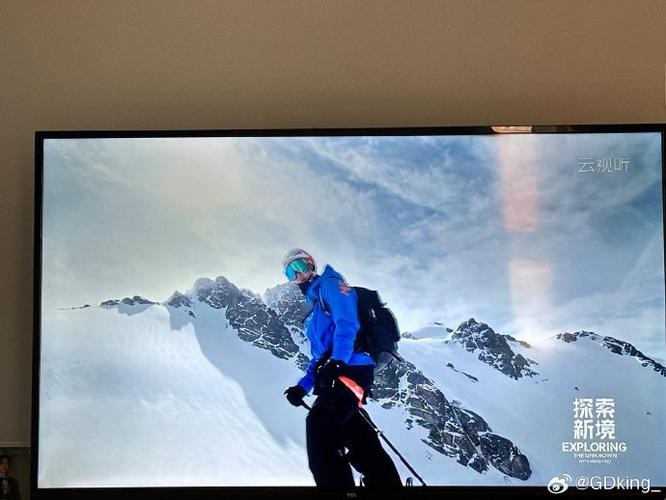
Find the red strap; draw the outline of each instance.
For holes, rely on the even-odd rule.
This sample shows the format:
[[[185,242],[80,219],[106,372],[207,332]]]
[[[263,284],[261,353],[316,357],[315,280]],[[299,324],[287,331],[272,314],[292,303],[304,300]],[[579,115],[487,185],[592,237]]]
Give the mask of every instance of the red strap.
[[[359,408],[362,404],[365,390],[353,380],[345,376],[339,376],[338,379],[346,386],[350,389],[359,400],[358,404]]]

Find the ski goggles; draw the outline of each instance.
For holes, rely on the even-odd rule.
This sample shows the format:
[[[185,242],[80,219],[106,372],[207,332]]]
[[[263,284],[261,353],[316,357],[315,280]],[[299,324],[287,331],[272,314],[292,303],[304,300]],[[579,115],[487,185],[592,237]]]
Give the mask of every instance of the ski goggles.
[[[303,273],[309,270],[310,264],[304,259],[297,259],[288,264],[285,269],[285,273],[289,281],[294,281],[298,272]]]

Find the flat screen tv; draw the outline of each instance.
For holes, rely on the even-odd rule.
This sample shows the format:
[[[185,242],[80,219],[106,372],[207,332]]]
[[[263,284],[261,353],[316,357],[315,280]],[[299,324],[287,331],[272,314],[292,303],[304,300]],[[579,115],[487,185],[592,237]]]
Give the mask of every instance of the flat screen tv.
[[[666,366],[664,250],[664,127],[660,125],[198,131],[42,132],[36,133],[35,287],[32,494],[36,499],[269,498],[420,498],[547,497],[561,493],[591,496],[662,493],[666,484]]]

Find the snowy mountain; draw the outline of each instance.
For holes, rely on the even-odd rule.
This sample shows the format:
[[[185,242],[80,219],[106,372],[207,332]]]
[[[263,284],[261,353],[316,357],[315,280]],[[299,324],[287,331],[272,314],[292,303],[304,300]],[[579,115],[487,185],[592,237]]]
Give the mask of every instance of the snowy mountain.
[[[313,485],[307,465],[304,430],[305,409],[290,407],[281,393],[300,378],[309,358],[309,347],[303,331],[303,319],[310,310],[297,287],[285,283],[259,294],[240,288],[221,276],[215,279],[201,278],[185,293],[176,291],[161,304],[138,296],[107,300],[96,306],[44,311],[42,323],[39,486]],[[666,484],[661,458],[665,451],[666,406],[662,397],[666,383],[666,368],[627,342],[589,332],[559,333],[533,346],[497,331],[471,318],[454,330],[437,323],[403,335],[399,350],[406,361],[393,363],[378,377],[368,407],[369,414],[429,484],[544,485],[556,474],[610,473],[651,478],[653,484]],[[573,441],[573,398],[608,398],[615,398],[617,439],[627,443],[627,451],[609,463],[581,463],[562,450],[562,442]],[[395,459],[403,478],[410,473]],[[183,469],[172,467],[175,455]]]
[[[526,348],[531,347],[526,342],[518,341],[510,336],[497,334],[494,330],[484,323],[478,323],[472,318],[460,325],[452,335],[451,342],[459,343],[469,352],[478,352],[478,360],[496,368],[501,372],[510,377],[516,379],[526,376],[532,377],[539,374],[529,367],[538,363],[524,357],[520,354],[514,352],[508,342],[517,343]]]
[[[444,339],[448,338],[453,331],[451,328],[447,328],[442,322],[435,322],[430,325],[421,328],[413,332],[403,332],[401,337],[411,339],[434,338]]]

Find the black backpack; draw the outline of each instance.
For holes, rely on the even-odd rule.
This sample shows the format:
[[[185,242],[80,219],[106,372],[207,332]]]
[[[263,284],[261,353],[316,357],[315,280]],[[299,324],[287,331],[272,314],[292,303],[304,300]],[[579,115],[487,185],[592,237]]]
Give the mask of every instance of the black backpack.
[[[397,321],[391,310],[387,308],[376,290],[372,290],[361,287],[353,286],[357,296],[357,309],[360,326],[354,344],[354,352],[367,352],[376,363],[375,374],[382,370],[395,359],[402,362],[402,359],[397,353],[398,347],[397,343],[400,339],[400,333]],[[328,308],[320,295],[320,300],[325,312],[329,314]]]

